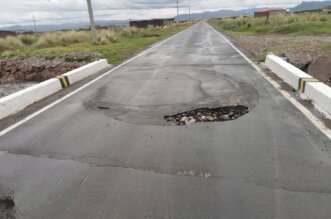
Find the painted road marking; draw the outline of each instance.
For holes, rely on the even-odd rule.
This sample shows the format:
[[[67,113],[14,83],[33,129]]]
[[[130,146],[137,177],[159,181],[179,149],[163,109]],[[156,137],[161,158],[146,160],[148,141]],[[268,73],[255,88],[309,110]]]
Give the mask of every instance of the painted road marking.
[[[68,76],[59,76],[56,78],[58,78],[61,84],[62,88],[66,88],[70,86],[70,82],[69,81]]]
[[[190,29],[197,24],[195,24],[188,28],[154,45],[126,61],[107,72],[101,75],[93,80],[82,86],[72,92],[61,98],[52,103],[37,111],[28,116],[5,129],[0,132],[0,137],[4,135],[25,123],[32,119],[51,108],[62,102],[77,93],[88,87],[97,81],[113,72],[114,71],[131,62],[141,56],[145,54],[153,49],[158,47],[174,38],[175,37],[182,34]]]
[[[287,92],[281,89],[281,86],[270,77],[256,64],[252,61],[243,53],[236,47],[224,36],[207,23],[207,25],[226,41],[229,45],[241,55],[247,62],[253,66],[258,73],[259,73],[270,83],[288,100],[299,110],[320,130],[322,132],[330,139],[331,139],[331,130],[327,128],[323,122],[319,119],[311,112],[304,106],[294,98]]]
[[[304,93],[305,91],[306,82],[320,82],[320,81],[314,78],[299,78],[298,89],[301,93]]]

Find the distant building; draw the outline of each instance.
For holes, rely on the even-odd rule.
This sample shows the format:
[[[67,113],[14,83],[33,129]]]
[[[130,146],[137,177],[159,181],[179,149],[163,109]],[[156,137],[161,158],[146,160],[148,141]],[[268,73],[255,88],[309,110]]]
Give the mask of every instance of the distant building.
[[[268,10],[261,10],[257,11],[254,13],[254,17],[266,17],[268,18],[275,15],[282,14],[286,14],[287,12],[287,10],[285,9],[270,9]]]
[[[326,7],[325,7],[321,10],[323,10],[323,12],[330,14],[331,14],[331,5]]]
[[[163,26],[168,25],[174,23],[174,19],[154,19],[150,20],[146,20],[134,21],[130,21],[130,26],[133,27],[144,28],[152,26],[152,27],[159,26]]]

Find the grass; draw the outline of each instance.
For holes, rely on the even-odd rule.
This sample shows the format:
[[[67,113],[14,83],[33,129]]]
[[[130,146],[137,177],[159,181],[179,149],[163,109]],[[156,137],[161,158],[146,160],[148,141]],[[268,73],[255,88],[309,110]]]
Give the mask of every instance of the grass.
[[[102,58],[106,58],[109,63],[118,64],[143,48],[165,38],[190,26],[193,23],[182,23],[180,24],[174,24],[163,27],[146,28],[124,27],[116,27],[98,30],[98,43],[92,43],[90,32],[82,30],[80,31],[73,30],[69,31],[57,31],[33,34],[31,35],[19,35],[15,37],[0,38],[0,57],[27,56],[36,56],[48,59],[53,59],[59,57],[65,57],[65,61],[78,61],[70,57],[66,57],[65,54],[76,52],[93,52],[100,53]],[[83,61],[91,61],[88,57]]]
[[[331,14],[309,13],[305,14],[287,14],[272,16],[268,19],[264,18],[245,17],[241,16],[234,19],[230,18],[219,19],[215,19],[209,20],[210,24],[223,31],[232,33],[247,34],[251,35],[270,34],[295,35],[316,35],[331,34]]]

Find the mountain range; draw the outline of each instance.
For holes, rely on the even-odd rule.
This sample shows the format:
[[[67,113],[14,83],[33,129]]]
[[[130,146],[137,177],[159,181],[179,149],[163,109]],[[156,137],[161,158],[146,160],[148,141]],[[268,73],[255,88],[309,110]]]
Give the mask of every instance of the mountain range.
[[[295,7],[290,10],[294,12],[309,10],[319,9],[325,7],[329,6],[331,5],[331,1],[314,2],[307,2],[303,1],[302,3]]]
[[[191,14],[191,19],[206,19],[213,18],[230,16],[247,15],[253,15],[255,11],[268,9],[270,8],[248,8],[250,9],[238,10],[230,10],[208,11],[200,13],[195,13]],[[322,8],[331,5],[331,1],[320,1],[306,2],[304,1],[298,5],[294,7],[289,9],[291,12],[295,12],[307,10],[312,10]],[[38,25],[38,31],[44,31],[66,29],[82,28],[90,26],[88,22],[82,22],[78,23],[68,23],[56,25]],[[96,20],[96,24],[100,26],[119,25],[127,25],[129,22],[129,20],[117,20],[119,21],[111,20]],[[2,30],[15,31],[25,31],[34,30],[34,26],[30,25],[24,26],[16,25],[14,26],[0,27],[0,31]],[[179,14],[179,20],[187,20],[189,16],[186,14]],[[177,16],[174,18],[177,19]]]
[[[191,19],[206,19],[213,18],[230,16],[247,15],[253,15],[255,11],[260,10],[262,10],[271,9],[266,7],[264,8],[253,8],[241,10],[222,10],[211,12],[209,11],[200,13],[192,14],[191,15]],[[298,5],[294,7],[288,9],[292,12],[295,12],[309,10],[319,9],[331,5],[331,1],[319,1],[307,2],[303,1]],[[180,20],[185,20],[189,17],[188,16],[187,14],[181,14],[179,17]]]

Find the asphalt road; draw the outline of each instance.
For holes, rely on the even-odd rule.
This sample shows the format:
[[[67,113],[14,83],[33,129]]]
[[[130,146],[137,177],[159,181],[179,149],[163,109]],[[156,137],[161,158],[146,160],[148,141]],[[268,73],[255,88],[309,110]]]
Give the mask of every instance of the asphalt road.
[[[206,23],[201,22],[162,44],[148,51],[62,102],[8,133],[0,138],[0,199],[7,196],[11,197],[15,204],[13,211],[17,218],[198,218],[272,218],[331,219],[331,141],[273,87]],[[248,106],[250,112],[237,120],[215,123],[201,123],[189,126],[174,126],[162,120],[164,115],[201,107],[239,104]]]

